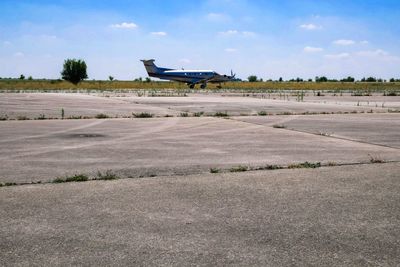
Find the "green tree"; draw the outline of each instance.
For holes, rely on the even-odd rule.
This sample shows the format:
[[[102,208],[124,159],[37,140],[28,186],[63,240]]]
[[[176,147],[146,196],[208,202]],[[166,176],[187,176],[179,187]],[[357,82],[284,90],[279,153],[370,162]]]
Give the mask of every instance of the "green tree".
[[[390,82],[395,82],[395,80],[396,79],[392,78],[391,77]]]
[[[279,82],[283,82],[283,78],[281,76],[279,79]]]
[[[258,76],[252,75],[248,77],[248,81],[251,82],[257,82],[258,78],[256,77]]]
[[[113,76],[109,76],[109,80],[112,81],[114,80],[114,77]]]
[[[19,78],[20,80],[24,80],[25,78],[25,77],[22,73]]]
[[[88,78],[87,71],[87,66],[84,60],[68,59],[64,61],[63,69],[61,73],[62,77],[62,79],[66,80],[76,85],[83,80]]]

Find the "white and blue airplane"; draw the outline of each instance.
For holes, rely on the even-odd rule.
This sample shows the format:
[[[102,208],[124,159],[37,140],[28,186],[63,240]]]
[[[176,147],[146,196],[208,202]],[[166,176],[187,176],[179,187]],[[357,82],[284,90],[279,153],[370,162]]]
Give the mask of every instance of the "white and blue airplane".
[[[221,75],[216,72],[212,70],[195,70],[175,69],[163,68],[157,67],[154,63],[154,58],[149,60],[140,60],[143,62],[147,72],[150,77],[155,77],[161,79],[182,82],[186,83],[190,88],[194,88],[196,84],[202,84],[199,86],[203,89],[206,88],[208,82],[213,83],[219,83],[221,87],[221,83],[231,81],[235,79],[235,75],[231,70],[231,75]]]

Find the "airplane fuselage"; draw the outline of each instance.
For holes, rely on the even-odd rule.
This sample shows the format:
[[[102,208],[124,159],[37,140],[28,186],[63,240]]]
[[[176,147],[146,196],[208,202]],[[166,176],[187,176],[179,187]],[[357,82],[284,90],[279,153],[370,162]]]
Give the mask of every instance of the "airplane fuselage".
[[[154,60],[142,60],[145,66],[147,72],[150,77],[155,77],[160,79],[167,80],[182,82],[186,83],[192,88],[194,88],[195,84],[201,84],[201,88],[205,88],[208,82],[213,83],[220,83],[229,81],[234,79],[234,75],[229,76],[227,75],[221,75],[216,72],[212,70],[185,70],[162,68],[158,67],[154,64]]]

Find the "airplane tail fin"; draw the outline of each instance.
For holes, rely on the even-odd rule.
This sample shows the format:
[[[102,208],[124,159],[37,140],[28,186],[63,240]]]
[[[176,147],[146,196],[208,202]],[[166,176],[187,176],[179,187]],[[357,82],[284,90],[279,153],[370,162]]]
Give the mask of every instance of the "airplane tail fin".
[[[159,69],[154,63],[155,60],[153,59],[149,59],[151,60],[140,60],[143,62],[147,72],[150,76],[150,74],[155,74],[159,72]]]

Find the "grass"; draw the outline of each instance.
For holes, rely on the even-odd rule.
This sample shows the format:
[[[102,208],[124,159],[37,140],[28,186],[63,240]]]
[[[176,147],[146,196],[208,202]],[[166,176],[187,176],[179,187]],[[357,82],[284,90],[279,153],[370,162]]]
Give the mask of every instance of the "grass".
[[[236,166],[229,169],[230,172],[245,172],[249,170],[249,167],[240,165],[238,166]]]
[[[96,80],[88,81],[84,81],[75,86],[68,82],[60,80],[29,80],[7,79],[0,79],[0,90],[14,91],[17,90],[67,90],[72,91],[85,90],[126,90],[163,89],[161,90],[172,89],[177,89],[182,90],[183,95],[189,90],[186,84],[174,82],[165,82],[113,81],[102,81]],[[321,83],[309,82],[228,82],[223,85],[223,89],[226,88],[239,91],[244,90],[252,92],[274,90],[289,90],[296,91],[307,90],[322,91],[326,90],[333,91],[350,91],[357,92],[361,91],[365,92],[376,91],[389,91],[400,90],[400,83],[374,83],[358,82],[354,83],[342,82],[325,82]],[[208,84],[207,90],[219,90],[216,84]]]
[[[283,167],[278,165],[268,165],[264,166],[261,166],[254,169],[255,170],[272,170],[283,169]]]
[[[268,115],[266,111],[259,111],[258,114],[260,116],[267,116]]]
[[[95,118],[98,119],[104,119],[109,118],[109,116],[103,113],[100,113],[96,115]]]
[[[368,154],[370,158],[370,163],[384,163],[386,162],[382,159],[380,157],[369,154]]]
[[[214,117],[228,117],[229,115],[228,116],[227,112],[216,112],[214,115]]]
[[[113,170],[106,170],[105,173],[103,173],[99,171],[97,172],[97,176],[93,179],[96,180],[115,180],[120,178],[116,175],[116,174],[111,171]]]
[[[306,162],[301,163],[293,164],[288,165],[288,169],[292,169],[305,168],[317,168],[321,167],[321,163],[320,162],[316,162],[314,163],[306,161]]]
[[[60,178],[60,177],[53,180],[52,183],[58,183],[75,182],[81,182],[88,181],[89,179],[89,177],[87,175],[83,174],[76,174],[72,176],[63,177],[65,178]]]
[[[139,113],[132,113],[133,117],[136,118],[152,118],[154,115],[150,113],[146,112],[143,112]]]
[[[221,171],[217,168],[210,168],[210,173],[218,173]]]
[[[272,128],[285,129],[286,127],[286,126],[282,124],[276,124],[272,126],[274,127]]]
[[[196,112],[192,114],[194,115],[192,116],[196,117],[200,117],[204,115],[204,112]]]
[[[31,120],[26,116],[22,115],[18,115],[20,116],[17,116],[17,120]]]
[[[189,117],[189,114],[186,112],[182,112],[181,114],[180,112],[180,117]]]

